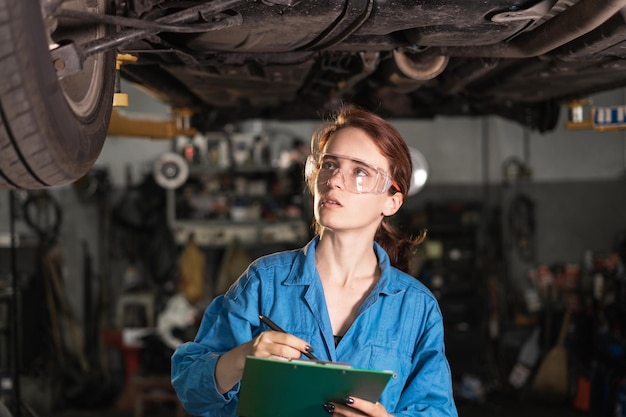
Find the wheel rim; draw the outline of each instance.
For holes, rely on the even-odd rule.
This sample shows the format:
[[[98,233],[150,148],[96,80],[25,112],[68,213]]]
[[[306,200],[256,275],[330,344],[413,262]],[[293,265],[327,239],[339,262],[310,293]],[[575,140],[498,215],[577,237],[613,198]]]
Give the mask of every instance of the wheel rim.
[[[83,69],[79,72],[59,80],[64,95],[68,104],[77,117],[83,119],[89,119],[94,113],[100,103],[104,82],[106,75],[105,54],[98,54],[88,58],[83,64]],[[55,26],[50,32],[50,46],[53,47],[70,39],[79,45],[105,36],[107,32],[104,25],[85,24],[75,19],[59,19]],[[66,0],[61,7],[68,9],[99,14],[105,14],[106,8],[105,0],[98,0],[95,7],[87,7],[82,0]]]

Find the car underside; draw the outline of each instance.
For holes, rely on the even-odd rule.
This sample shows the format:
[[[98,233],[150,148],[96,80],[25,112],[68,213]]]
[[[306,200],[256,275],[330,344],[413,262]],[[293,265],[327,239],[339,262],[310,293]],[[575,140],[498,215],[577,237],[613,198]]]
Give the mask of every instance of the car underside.
[[[347,101],[394,118],[432,118],[439,115],[456,116],[498,115],[543,133],[555,128],[563,103],[626,85],[626,0],[542,0],[538,1],[468,0],[117,0],[0,0],[0,71],[7,82],[0,86],[0,147],[4,150],[0,163],[0,188],[40,188],[76,180],[92,166],[105,140],[114,90],[118,90],[120,77],[144,87],[167,104],[192,112],[192,125],[203,132],[221,128],[227,123],[253,118],[284,120],[318,119]]]
[[[122,67],[122,76],[156,91],[174,105],[198,109],[201,120],[211,124],[251,117],[286,119],[315,118],[346,100],[374,110],[387,117],[429,118],[439,115],[474,115],[497,114],[543,132],[555,127],[561,102],[624,85],[626,78],[625,66],[626,2],[589,0],[506,1],[490,0],[479,2],[454,0],[434,1],[362,0],[332,1],[265,0],[230,2],[213,19],[238,17],[237,23],[227,28],[195,34],[164,33],[124,45],[123,50],[138,57],[138,62]],[[178,13],[183,5],[202,8],[205,3],[137,1],[126,9],[128,14],[151,20]]]

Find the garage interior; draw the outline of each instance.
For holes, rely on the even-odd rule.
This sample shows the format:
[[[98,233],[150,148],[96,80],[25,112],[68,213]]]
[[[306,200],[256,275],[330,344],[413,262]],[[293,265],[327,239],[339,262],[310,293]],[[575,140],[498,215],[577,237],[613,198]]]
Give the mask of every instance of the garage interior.
[[[92,172],[74,184],[41,191],[5,191],[0,194],[0,398],[18,416],[185,416],[169,385],[169,359],[174,345],[193,338],[197,314],[232,282],[253,258],[278,250],[298,247],[309,241],[311,215],[299,176],[298,151],[321,121],[281,122],[253,119],[212,134],[158,138],[111,134]],[[560,125],[554,132],[538,133],[498,117],[391,120],[412,147],[423,155],[429,175],[424,186],[408,198],[396,220],[415,234],[426,228],[429,236],[414,256],[414,276],[426,284],[439,299],[446,327],[446,351],[451,366],[459,415],[580,415],[621,417],[626,415],[626,132],[567,128],[568,110],[564,105]],[[130,105],[124,110],[139,120],[163,120],[172,115],[169,108],[126,82]],[[626,90],[616,90],[592,97],[593,105],[618,105],[626,101]],[[186,161],[188,172],[160,179],[169,159]],[[182,294],[190,303],[176,304]]]

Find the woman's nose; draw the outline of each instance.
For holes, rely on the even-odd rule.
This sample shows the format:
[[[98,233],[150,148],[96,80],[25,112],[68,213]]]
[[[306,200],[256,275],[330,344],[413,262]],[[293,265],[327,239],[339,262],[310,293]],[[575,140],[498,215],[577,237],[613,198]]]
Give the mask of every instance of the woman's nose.
[[[332,188],[337,187],[343,187],[345,184],[345,180],[341,171],[338,167],[330,176],[330,177],[327,182],[327,185]]]

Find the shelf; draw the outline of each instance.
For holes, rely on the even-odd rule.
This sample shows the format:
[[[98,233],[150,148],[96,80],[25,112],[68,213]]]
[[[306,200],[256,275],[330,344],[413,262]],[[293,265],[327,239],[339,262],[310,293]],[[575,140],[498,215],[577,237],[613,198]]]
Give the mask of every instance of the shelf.
[[[219,174],[223,173],[246,174],[257,174],[261,173],[270,174],[278,173],[281,169],[268,165],[235,165],[222,167],[217,165],[209,164],[192,164],[188,166],[190,175],[197,174]]]
[[[167,190],[167,204],[168,222],[178,244],[185,244],[192,235],[197,244],[204,246],[226,246],[236,239],[245,244],[294,243],[305,243],[310,236],[309,223],[303,217],[303,197],[292,190],[303,188],[298,183],[296,187],[284,170],[267,165],[239,165],[227,167],[220,167],[212,165],[194,165],[186,184],[175,190]]]
[[[227,221],[178,221],[173,224],[172,229],[176,243],[185,244],[193,236],[194,241],[200,246],[226,246],[236,239],[243,244],[293,243],[304,243],[308,238],[308,224],[303,220],[285,220],[273,222],[255,222],[247,221],[243,222]]]
[[[31,248],[36,247],[39,243],[37,236],[33,235],[19,234],[15,236],[15,247],[27,247]],[[3,231],[0,235],[0,248],[12,248],[12,238],[11,234]]]

